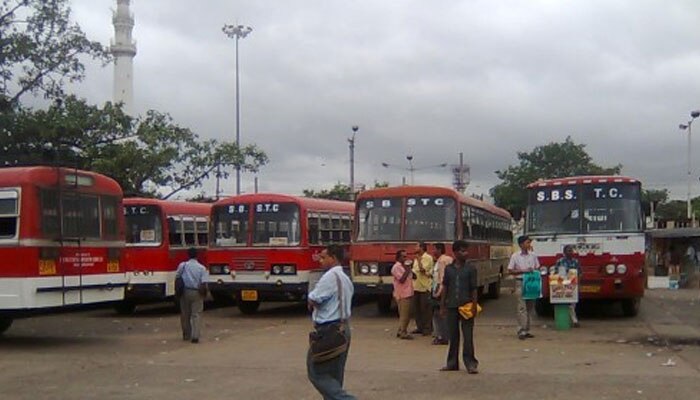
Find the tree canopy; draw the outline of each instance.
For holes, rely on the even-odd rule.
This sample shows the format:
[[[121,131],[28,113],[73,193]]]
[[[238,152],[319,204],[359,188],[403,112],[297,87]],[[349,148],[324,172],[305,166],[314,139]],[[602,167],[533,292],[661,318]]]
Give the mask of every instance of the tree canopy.
[[[304,189],[302,194],[306,197],[329,199],[337,200],[350,201],[352,200],[351,193],[349,185],[346,185],[338,181],[331,189],[323,189],[319,191],[316,191],[312,189]],[[374,184],[374,188],[380,188],[389,186],[389,182],[380,182],[375,180]]]
[[[86,56],[106,62],[110,59],[107,49],[98,42],[89,40],[78,25],[70,21],[71,11],[68,0],[5,0],[0,3],[0,110],[17,106],[22,96],[27,93],[40,94],[47,98],[59,98],[64,95],[64,83],[83,80],[85,68],[80,58]]]
[[[539,179],[550,179],[570,176],[589,175],[612,175],[619,174],[622,168],[621,164],[610,167],[604,167],[594,163],[591,156],[585,151],[585,144],[575,144],[571,137],[567,137],[564,142],[552,142],[548,144],[535,147],[531,152],[520,152],[516,153],[520,164],[508,166],[505,170],[496,171],[497,176],[502,182],[491,189],[490,193],[498,206],[507,209],[515,216],[519,216],[525,208],[527,203],[527,194],[525,189],[527,185]]]
[[[268,161],[267,155],[254,144],[239,149],[235,143],[221,142],[214,140],[203,140],[189,129],[177,125],[168,114],[152,111],[139,118],[133,118],[123,113],[121,107],[108,103],[101,107],[90,105],[84,100],[69,96],[64,100],[55,102],[46,110],[33,110],[21,109],[5,117],[8,129],[0,130],[0,165],[9,166],[42,164],[70,166],[102,173],[118,181],[126,195],[158,196],[158,189],[168,188],[162,196],[167,198],[183,190],[200,187],[203,180],[219,172],[224,179],[238,165],[245,171],[256,171]]]

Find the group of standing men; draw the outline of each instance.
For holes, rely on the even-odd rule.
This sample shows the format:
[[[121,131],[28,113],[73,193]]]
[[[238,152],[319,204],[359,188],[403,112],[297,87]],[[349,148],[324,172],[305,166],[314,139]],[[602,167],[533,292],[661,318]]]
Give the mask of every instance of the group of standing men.
[[[401,339],[414,339],[410,334],[434,335],[433,344],[449,344],[447,363],[441,370],[446,371],[459,370],[458,357],[461,327],[464,342],[463,347],[463,360],[468,373],[477,374],[478,362],[474,356],[473,337],[474,318],[466,319],[459,316],[459,307],[469,304],[476,311],[477,295],[477,283],[476,268],[467,261],[468,243],[459,239],[452,244],[455,259],[447,255],[443,243],[434,243],[434,255],[427,253],[427,244],[423,242],[416,245],[413,261],[408,261],[406,250],[399,250],[396,254],[396,261],[391,271],[393,277],[394,295],[399,311],[399,325],[396,336]],[[409,333],[407,329],[412,315],[415,320],[417,328]]]

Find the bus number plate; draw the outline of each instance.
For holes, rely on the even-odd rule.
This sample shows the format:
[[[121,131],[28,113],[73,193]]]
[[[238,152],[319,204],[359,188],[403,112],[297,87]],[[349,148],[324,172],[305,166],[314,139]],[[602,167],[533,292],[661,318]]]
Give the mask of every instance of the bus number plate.
[[[242,290],[241,293],[241,300],[246,301],[257,301],[258,299],[258,294],[257,290]]]
[[[580,293],[596,293],[600,292],[600,286],[596,285],[581,285],[579,289]]]

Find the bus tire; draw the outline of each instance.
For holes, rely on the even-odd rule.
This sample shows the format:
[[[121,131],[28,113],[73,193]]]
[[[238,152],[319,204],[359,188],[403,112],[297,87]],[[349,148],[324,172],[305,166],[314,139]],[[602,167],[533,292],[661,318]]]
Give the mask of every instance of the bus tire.
[[[13,319],[8,317],[0,317],[0,335],[10,328],[13,322]]]
[[[244,314],[249,315],[255,314],[257,312],[260,305],[260,301],[240,301],[238,305],[239,310]]]
[[[136,304],[132,302],[128,301],[123,301],[118,303],[113,307],[118,314],[123,315],[130,315],[134,313],[136,306]]]
[[[377,308],[379,313],[382,314],[389,314],[391,311],[392,296],[378,296],[377,301]]]
[[[634,317],[638,315],[640,308],[641,302],[641,298],[635,298],[633,299],[626,299],[622,301],[622,305],[623,315],[626,317]]]
[[[498,299],[500,296],[501,284],[501,280],[500,276],[499,276],[496,282],[489,284],[488,289],[488,297],[492,299]]]
[[[218,306],[230,306],[235,305],[235,302],[233,296],[227,294],[221,293],[215,293],[213,292],[211,293],[214,304]]]
[[[535,304],[535,310],[537,315],[541,317],[552,317],[554,309],[552,305],[547,298],[543,298],[539,299],[536,299]]]

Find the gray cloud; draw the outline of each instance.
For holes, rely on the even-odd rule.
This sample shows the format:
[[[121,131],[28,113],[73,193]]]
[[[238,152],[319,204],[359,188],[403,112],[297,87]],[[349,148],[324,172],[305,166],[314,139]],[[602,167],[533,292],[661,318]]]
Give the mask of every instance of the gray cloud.
[[[300,193],[303,188],[323,188],[348,179],[348,139],[351,125],[360,125],[356,143],[356,181],[370,184],[379,179],[398,184],[407,171],[381,168],[381,161],[407,168],[405,156],[413,153],[416,167],[457,162],[460,150],[472,167],[472,192],[485,192],[498,181],[493,172],[515,162],[517,152],[570,136],[584,144],[597,163],[605,165],[623,164],[625,174],[637,177],[652,187],[669,187],[679,199],[685,196],[686,140],[677,123],[687,121],[689,110],[700,107],[700,81],[694,77],[700,66],[698,13],[700,5],[692,1],[661,2],[655,1],[445,1],[430,4],[419,1],[257,1],[253,2],[134,0],[132,6],[136,19],[135,35],[139,52],[134,61],[136,109],[142,112],[151,108],[170,112],[178,123],[190,127],[204,137],[234,140],[234,43],[219,31],[223,23],[240,23],[254,26],[251,35],[240,42],[241,132],[243,143],[255,142],[267,151],[272,161],[259,175],[262,190]],[[112,35],[110,7],[115,7],[112,0],[73,0],[74,16],[91,37],[107,44]],[[103,102],[111,98],[111,67],[89,66],[89,78],[74,90],[94,102]],[[447,172],[432,168],[416,172],[416,182],[449,185],[451,178]],[[244,190],[252,190],[252,176],[244,176]],[[693,154],[700,154],[700,137],[693,143]],[[700,183],[695,180],[694,195],[700,194]],[[225,190],[234,191],[232,179]],[[700,176],[700,164],[693,174]]]

